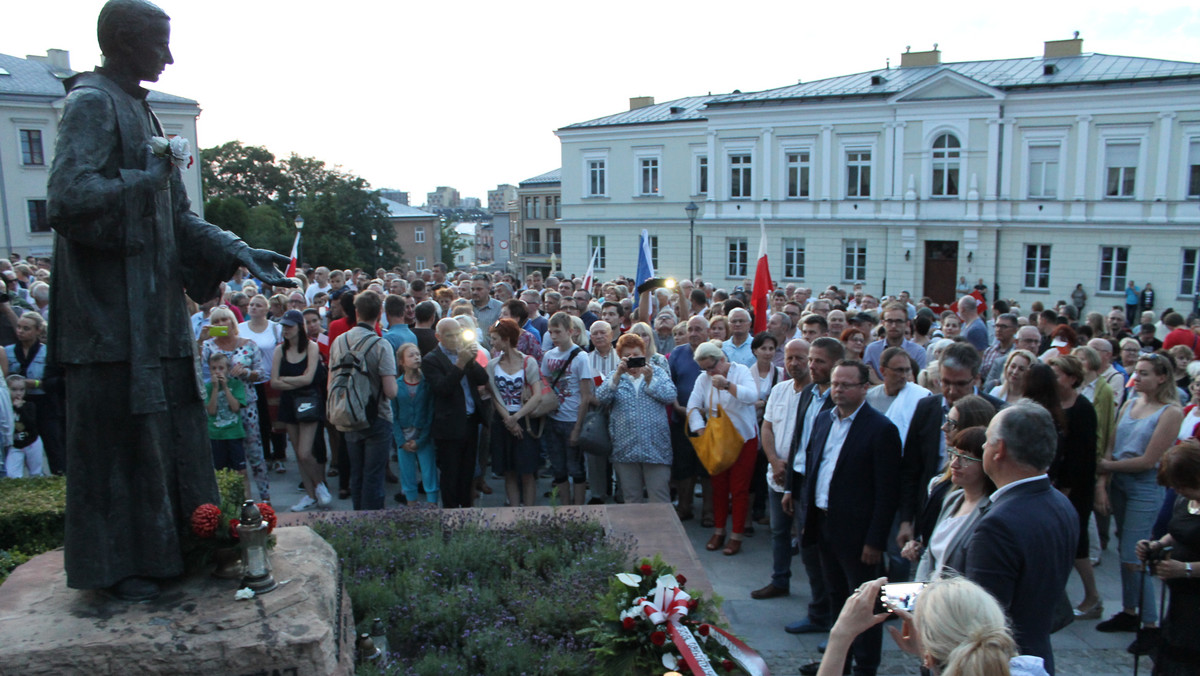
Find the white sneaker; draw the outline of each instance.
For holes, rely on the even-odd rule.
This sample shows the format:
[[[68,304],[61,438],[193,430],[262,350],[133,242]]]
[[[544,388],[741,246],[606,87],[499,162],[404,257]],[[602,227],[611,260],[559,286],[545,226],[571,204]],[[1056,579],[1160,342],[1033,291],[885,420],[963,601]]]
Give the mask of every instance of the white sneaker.
[[[317,501],[307,495],[306,495],[301,498],[301,500],[290,508],[290,511],[295,512],[301,512],[309,509],[318,504]]]
[[[317,484],[315,491],[317,496],[317,504],[323,508],[328,507],[332,502],[332,497],[326,486],[323,484]]]

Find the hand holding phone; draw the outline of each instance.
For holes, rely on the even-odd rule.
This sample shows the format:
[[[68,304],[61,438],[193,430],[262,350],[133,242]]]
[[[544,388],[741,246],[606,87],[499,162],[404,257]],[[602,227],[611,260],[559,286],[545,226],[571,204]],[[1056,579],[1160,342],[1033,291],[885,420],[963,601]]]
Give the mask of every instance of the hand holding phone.
[[[914,612],[917,598],[920,593],[925,587],[925,583],[919,582],[907,582],[905,583],[891,583],[883,585],[881,589],[880,600],[883,607],[890,612],[898,609],[910,613]]]

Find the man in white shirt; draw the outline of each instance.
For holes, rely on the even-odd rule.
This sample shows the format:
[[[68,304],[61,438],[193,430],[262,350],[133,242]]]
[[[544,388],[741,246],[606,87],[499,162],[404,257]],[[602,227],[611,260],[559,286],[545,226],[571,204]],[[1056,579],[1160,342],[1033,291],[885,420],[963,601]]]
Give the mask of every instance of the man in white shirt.
[[[329,293],[332,288],[329,282],[330,270],[326,267],[322,266],[315,269],[313,273],[313,278],[305,291],[305,297],[308,304],[311,305],[313,301],[313,297],[318,293]]]

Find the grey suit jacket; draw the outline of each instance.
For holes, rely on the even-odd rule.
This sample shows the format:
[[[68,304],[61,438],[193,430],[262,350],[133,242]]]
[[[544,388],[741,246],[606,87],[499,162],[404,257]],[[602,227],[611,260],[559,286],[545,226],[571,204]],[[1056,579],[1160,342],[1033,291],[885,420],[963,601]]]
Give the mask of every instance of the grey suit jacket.
[[[943,555],[942,562],[946,568],[962,573],[966,566],[966,550],[981,514],[978,506],[965,516],[962,525]],[[955,513],[963,502],[965,495],[963,489],[956,489],[946,496],[934,530]],[[938,563],[934,558],[927,544],[919,563],[915,577],[916,581],[927,582],[934,572]]]

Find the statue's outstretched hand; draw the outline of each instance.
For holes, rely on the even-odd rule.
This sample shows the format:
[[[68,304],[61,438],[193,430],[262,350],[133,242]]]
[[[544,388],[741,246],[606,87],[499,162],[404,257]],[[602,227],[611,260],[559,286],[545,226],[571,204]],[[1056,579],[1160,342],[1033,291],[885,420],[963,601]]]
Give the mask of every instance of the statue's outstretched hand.
[[[269,250],[250,248],[246,248],[239,254],[239,261],[254,277],[271,286],[296,287],[296,282],[284,276],[277,267],[287,266],[290,262],[290,258]]]

